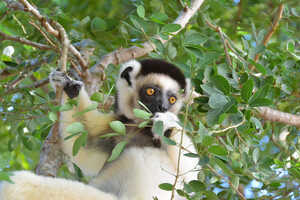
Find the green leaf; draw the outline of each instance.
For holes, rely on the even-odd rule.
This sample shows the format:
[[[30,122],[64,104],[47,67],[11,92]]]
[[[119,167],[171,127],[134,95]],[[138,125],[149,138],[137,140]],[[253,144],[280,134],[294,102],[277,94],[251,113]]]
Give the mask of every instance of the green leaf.
[[[135,117],[146,120],[150,119],[150,118],[152,115],[153,114],[140,109],[134,109],[133,112],[135,116]]]
[[[114,147],[114,150],[113,148],[112,153],[109,159],[108,158],[108,162],[110,162],[118,158],[120,154],[121,154],[125,147],[128,142],[127,141],[123,141],[119,143]]]
[[[162,136],[163,136],[163,122],[161,121],[156,121],[153,126],[153,131],[154,133],[159,135]]]
[[[0,171],[0,180],[5,181],[6,181],[13,184],[14,183],[10,178],[10,176],[14,175],[10,172],[8,172]]]
[[[150,121],[145,121],[141,122],[138,126],[139,128],[143,128],[147,126],[149,122]]]
[[[171,139],[164,136],[162,136],[162,140],[165,144],[172,145],[176,145],[176,142]]]
[[[63,104],[61,107],[60,105],[59,111],[63,112],[64,111],[68,111],[72,109],[73,107],[71,104],[67,103]]]
[[[66,130],[67,132],[72,134],[81,133],[85,131],[84,126],[82,123],[78,122],[75,122],[67,126]]]
[[[102,93],[96,92],[89,98],[93,101],[99,102],[103,102],[104,98]]]
[[[232,184],[234,189],[237,190],[239,186],[239,177],[238,176],[234,176],[232,179]]]
[[[137,8],[137,13],[139,17],[144,18],[145,16],[145,8],[141,5],[140,4]]]
[[[94,34],[95,33],[99,32],[104,31],[107,29],[107,24],[102,18],[96,17],[91,21],[91,30]]]
[[[131,17],[129,17],[134,26],[137,30],[139,30],[143,27],[142,26],[139,22],[137,17],[132,15],[129,16]]]
[[[226,156],[227,154],[227,150],[223,147],[219,145],[213,145],[208,148],[208,152],[209,152],[216,155],[221,156]]]
[[[175,32],[179,30],[180,30],[181,26],[178,24],[168,24],[166,25],[162,28],[162,32],[166,32],[170,33]]]
[[[75,141],[73,145],[72,151],[72,155],[75,156],[76,156],[79,151],[79,150],[81,147],[86,145],[87,137],[87,133],[85,132],[81,134]]]
[[[253,160],[256,165],[259,158],[259,151],[260,153],[259,148],[255,148],[253,151],[253,155],[252,153],[253,157]]]
[[[174,46],[170,43],[168,46],[168,55],[170,59],[174,59],[175,58],[177,54],[177,50],[175,46]]]
[[[184,156],[192,158],[199,158],[199,155],[194,153],[187,153],[185,154],[184,155]]]
[[[250,104],[256,100],[257,99],[261,98],[265,98],[268,94],[270,87],[270,86],[271,85],[267,84],[265,85],[256,92],[254,93],[256,94],[252,95],[249,101]]]
[[[163,183],[159,185],[159,188],[166,191],[172,191],[173,187],[173,185],[169,183]]]
[[[253,65],[254,65],[256,69],[264,75],[268,74],[267,73],[267,69],[266,71],[265,67],[251,59],[248,59],[248,62]]]
[[[220,90],[226,95],[228,95],[230,92],[230,85],[226,78],[222,77],[224,76],[216,75],[218,76],[214,76],[212,79],[213,82],[216,87]]]
[[[67,140],[73,137],[81,134],[80,132],[76,133],[75,133],[68,136],[63,139],[66,140]]]
[[[296,52],[295,51],[295,42],[293,40],[289,40],[287,43],[287,50],[292,53]]]
[[[205,188],[204,184],[197,180],[193,180],[188,183],[190,186],[193,192],[200,192],[204,190],[205,190]]]
[[[168,18],[168,16],[166,14],[162,13],[155,13],[151,15],[150,19],[154,22],[162,24],[164,24],[164,20],[165,22]]]
[[[94,102],[91,102],[93,103],[86,108],[81,111],[74,114],[73,116],[74,118],[82,116],[84,114],[93,110],[96,110],[98,106],[98,103]]]
[[[212,108],[214,109],[218,109],[222,108],[229,102],[227,98],[226,97],[226,96],[216,93],[215,93],[211,95],[209,99],[208,105]]]
[[[252,107],[267,106],[271,105],[272,103],[273,102],[269,99],[263,98],[259,98],[255,100],[250,103],[251,108]]]
[[[217,158],[213,159],[212,157],[211,161],[215,161],[217,165],[221,168],[223,172],[229,176],[233,176],[233,173],[229,167],[221,160]]]
[[[57,114],[53,112],[49,112],[48,116],[51,121],[54,122],[57,120]]]
[[[107,133],[109,134],[101,135],[100,138],[107,138],[116,136],[120,136],[120,134],[118,133]]]
[[[125,135],[126,133],[126,128],[124,124],[120,121],[111,121],[113,122],[109,122],[111,123],[109,124],[112,129],[113,130],[120,134]]]
[[[254,81],[252,79],[248,79],[244,85],[243,86],[241,91],[241,95],[244,101],[245,100],[247,103],[252,94],[252,92],[254,85]]]

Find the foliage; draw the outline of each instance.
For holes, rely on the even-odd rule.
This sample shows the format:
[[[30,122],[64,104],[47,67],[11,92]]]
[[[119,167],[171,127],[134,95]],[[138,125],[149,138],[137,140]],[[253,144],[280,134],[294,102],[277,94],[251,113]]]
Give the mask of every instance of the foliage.
[[[90,59],[90,67],[105,54],[116,49],[129,47],[150,40],[156,45],[156,51],[150,53],[149,57],[162,58],[177,64],[192,81],[196,91],[203,94],[194,100],[194,104],[188,108],[188,122],[185,128],[197,146],[198,155],[190,154],[191,159],[199,159],[199,172],[198,179],[185,185],[184,189],[176,191],[188,199],[239,199],[237,192],[241,191],[247,199],[296,199],[300,197],[299,189],[300,179],[300,133],[297,128],[260,119],[255,108],[261,106],[268,106],[289,113],[296,114],[300,112],[299,102],[300,94],[299,27],[300,6],[297,0],[276,1],[272,0],[242,0],[238,1],[214,0],[206,1],[202,6],[200,11],[183,30],[167,43],[163,44],[153,36],[157,34],[166,39],[170,33],[179,29],[177,25],[171,24],[185,4],[189,4],[189,0],[172,1],[168,0],[139,0],[135,1],[117,0],[106,1],[50,0],[45,1],[33,0],[42,14],[60,22],[65,28],[73,44],[83,48],[95,48],[94,52]],[[9,76],[0,76],[0,179],[8,180],[7,172],[18,169],[34,169],[38,161],[40,148],[52,125],[56,120],[55,113],[60,110],[68,110],[75,102],[57,108],[54,103],[55,94],[48,85],[33,89],[20,89],[15,92],[7,93],[12,85],[21,86],[29,85],[48,76],[49,72],[57,66],[58,53],[50,50],[46,51],[30,46],[0,38],[0,72],[9,71]],[[39,23],[25,12],[9,10],[1,0],[0,5],[0,31],[10,35],[23,37],[32,41],[48,44],[41,32],[27,22]],[[114,80],[116,76],[117,68],[111,65],[105,71],[107,78],[99,91],[91,98],[101,104],[107,100],[106,95],[114,92]],[[283,18],[268,44],[264,47],[263,42],[278,8],[280,3],[284,4]],[[78,147],[73,149],[74,155],[85,142],[86,134],[81,124],[74,124],[69,128],[71,134],[81,134],[82,140],[78,141]],[[222,32],[230,47],[228,51],[232,64],[228,63],[222,37],[219,32],[207,25],[206,21],[221,27]],[[116,120],[111,125],[116,134],[125,134],[127,129]],[[114,160],[127,143],[121,141],[115,149],[110,159]],[[145,120],[150,119],[147,114],[138,109],[134,114]],[[162,183],[160,189],[171,190],[171,183]],[[12,56],[6,53],[9,45],[15,50]],[[256,63],[254,57],[260,53],[260,59]],[[53,37],[49,35],[50,40],[55,41]],[[182,120],[185,114],[181,113]]]

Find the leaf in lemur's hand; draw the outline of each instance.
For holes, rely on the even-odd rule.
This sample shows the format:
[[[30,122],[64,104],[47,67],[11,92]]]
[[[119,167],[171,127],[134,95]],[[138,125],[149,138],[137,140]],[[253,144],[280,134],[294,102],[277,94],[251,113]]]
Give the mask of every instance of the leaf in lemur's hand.
[[[127,141],[123,141],[119,143],[114,147],[114,150],[113,148],[112,153],[109,159],[108,158],[108,162],[110,162],[118,158],[121,153],[124,149],[127,143],[128,143]]]
[[[73,123],[68,126],[67,125],[66,131],[69,133],[73,134],[80,133],[85,131],[84,129],[84,125],[82,123],[78,122],[75,122]]]
[[[73,145],[72,154],[73,156],[77,155],[77,154],[79,150],[82,146],[85,146],[87,139],[87,132],[83,132],[75,141]]]
[[[169,183],[163,183],[159,185],[159,188],[163,190],[170,191],[172,191],[173,187],[173,185]]]
[[[103,102],[104,98],[104,95],[102,93],[96,92],[89,98],[93,101],[99,102]]]
[[[64,111],[68,111],[72,109],[73,107],[71,104],[67,103],[63,104],[61,107],[60,105],[59,111],[63,112]]]
[[[149,118],[153,115],[152,114],[140,109],[135,109],[133,110],[135,117],[146,120],[151,119]]]
[[[141,122],[138,126],[138,128],[143,128],[147,126],[149,122],[149,120]]]
[[[92,102],[91,105],[88,106],[88,107],[81,111],[74,114],[73,117],[78,117],[86,113],[87,112],[94,110],[96,110],[98,106],[98,103],[94,102]]]
[[[63,139],[66,140],[67,140],[73,137],[81,134],[80,131],[79,133],[75,133],[68,136]]]
[[[121,134],[117,133],[107,133],[109,134],[101,135],[100,138],[106,138],[111,137],[118,136]]]
[[[124,135],[126,134],[126,128],[124,124],[120,121],[111,121],[113,122],[109,122],[111,123],[109,124],[112,129],[118,133]]]
[[[154,133],[159,135],[162,136],[163,136],[163,122],[161,121],[155,121],[153,127],[153,131]]]
[[[176,142],[169,138],[164,136],[162,136],[162,140],[165,144],[172,145],[176,145]]]

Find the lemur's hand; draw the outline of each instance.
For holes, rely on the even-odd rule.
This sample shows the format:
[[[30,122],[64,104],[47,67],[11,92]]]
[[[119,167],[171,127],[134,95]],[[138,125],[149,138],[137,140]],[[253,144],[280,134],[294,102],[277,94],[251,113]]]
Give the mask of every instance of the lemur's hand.
[[[59,87],[63,87],[64,91],[65,91],[69,98],[73,98],[78,96],[79,93],[82,86],[83,86],[83,82],[79,81],[77,81],[71,78],[64,72],[56,71],[52,71],[49,76],[49,80],[51,85],[55,90],[57,86]]]
[[[173,128],[181,130],[182,128],[178,123],[179,121],[178,116],[171,112],[165,112],[163,113],[159,112],[157,113],[156,113],[152,119],[152,120],[154,123],[158,121],[162,121],[163,123],[163,130],[164,136],[169,137],[170,137],[171,132]],[[154,135],[154,139],[159,139],[159,135],[155,134]]]

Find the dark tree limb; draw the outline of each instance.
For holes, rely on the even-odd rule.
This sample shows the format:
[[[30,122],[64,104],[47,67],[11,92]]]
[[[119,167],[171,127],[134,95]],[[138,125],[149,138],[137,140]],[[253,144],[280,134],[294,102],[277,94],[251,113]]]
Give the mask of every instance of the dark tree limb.
[[[51,176],[55,177],[62,163],[62,157],[63,155],[61,151],[60,144],[61,143],[60,138],[60,119],[61,117],[60,112],[57,112],[57,120],[53,126],[47,138],[44,142],[40,156],[40,160],[38,165],[36,169],[36,173],[42,175]],[[61,71],[66,72],[67,61],[68,51],[70,43],[67,35],[64,28],[57,22],[52,22],[57,28],[59,32],[59,36],[61,39],[62,47],[59,67],[60,67]],[[61,106],[62,102],[63,90],[62,88],[56,88],[56,104]]]
[[[25,44],[31,46],[35,47],[42,50],[50,50],[54,48],[48,45],[43,44],[31,41],[21,37],[10,36],[4,33],[0,32],[0,40],[9,40],[14,41]]]

